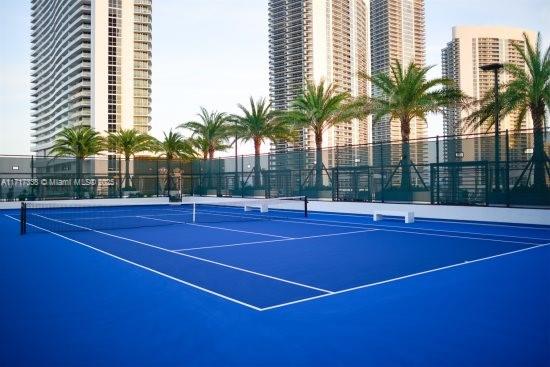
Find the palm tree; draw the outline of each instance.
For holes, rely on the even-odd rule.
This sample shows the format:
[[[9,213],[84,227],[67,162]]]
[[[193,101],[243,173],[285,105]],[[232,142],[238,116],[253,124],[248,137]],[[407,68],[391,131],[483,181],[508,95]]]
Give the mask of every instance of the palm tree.
[[[113,133],[109,133],[107,137],[107,145],[109,149],[124,156],[125,160],[125,190],[129,190],[131,188],[130,181],[130,161],[131,157],[138,153],[146,151],[150,149],[152,145],[152,138],[147,134],[142,133],[134,129],[129,129],[127,130],[122,130]]]
[[[62,130],[57,137],[51,151],[54,155],[54,157],[74,157],[76,160],[76,175],[77,179],[81,179],[83,161],[87,158],[98,154],[105,149],[105,144],[104,140],[99,133],[88,126],[79,125],[72,127],[67,127]],[[77,185],[77,197],[81,198],[81,185]]]
[[[208,160],[209,152],[209,146],[208,141],[200,137],[196,137],[191,139],[191,142],[194,148],[195,148],[202,154],[202,158],[204,161]]]
[[[527,35],[524,33],[525,48],[519,43],[514,43],[514,48],[518,51],[526,66],[525,68],[509,63],[505,65],[505,69],[511,77],[511,81],[503,86],[503,91],[500,96],[499,109],[500,118],[513,114],[517,116],[515,120],[515,130],[519,132],[528,112],[531,116],[533,121],[534,148],[532,157],[524,173],[533,165],[534,175],[534,191],[547,191],[545,168],[549,160],[544,149],[544,132],[546,128],[546,120],[550,102],[550,47],[543,53],[542,38],[538,33],[536,44],[532,44]],[[488,131],[495,123],[494,115],[496,109],[494,92],[490,91],[480,102],[481,107],[466,119],[467,126],[473,128],[486,127]]]
[[[318,85],[308,81],[305,89],[302,92],[291,104],[291,109],[278,118],[299,128],[307,128],[312,130],[315,136],[316,154],[316,189],[321,190],[323,182],[322,178],[323,168],[322,153],[323,133],[328,129],[340,123],[348,121],[355,117],[355,107],[351,102],[349,93],[337,93],[333,85],[327,85],[322,80]]]
[[[250,96],[250,109],[240,104],[238,106],[242,113],[241,115],[234,115],[232,119],[235,125],[236,134],[238,138],[246,142],[252,140],[254,145],[255,158],[254,173],[254,187],[257,188],[261,185],[261,169],[260,154],[261,144],[267,139],[272,140],[278,140],[293,139],[295,131],[288,122],[283,119],[277,119],[271,109],[271,103],[267,103],[264,97],[256,101]]]
[[[212,112],[207,111],[204,107],[201,107],[201,111],[198,115],[200,121],[188,121],[178,126],[178,128],[182,128],[190,130],[194,139],[199,139],[201,142],[201,146],[207,146],[209,159],[212,160],[216,151],[219,150],[225,150],[230,146],[225,144],[231,133],[230,118],[226,113],[214,111]]]
[[[461,105],[466,101],[461,91],[455,86],[453,81],[445,78],[427,79],[427,74],[432,67],[421,67],[413,63],[409,64],[407,68],[403,69],[402,64],[397,60],[390,66],[390,73],[379,73],[373,76],[359,74],[364,78],[372,82],[373,86],[380,91],[380,96],[374,97],[363,97],[364,108],[372,113],[374,123],[378,123],[385,118],[389,118],[399,120],[401,129],[402,147],[402,156],[400,164],[402,169],[401,178],[401,189],[407,191],[411,189],[411,178],[410,135],[411,123],[414,118],[424,122],[428,113],[443,113],[446,107]]]
[[[180,133],[171,130],[167,133],[163,132],[164,137],[162,141],[154,140],[150,148],[157,153],[166,158],[167,164],[166,185],[168,193],[172,190],[171,169],[171,162],[175,159],[180,159],[188,161],[196,158],[196,153],[190,140],[183,137]]]
[[[212,183],[213,161],[215,152],[219,150],[224,150],[231,146],[226,143],[232,132],[230,124],[230,118],[226,113],[214,111],[210,112],[201,106],[201,111],[198,115],[199,121],[187,121],[177,127],[187,129],[192,132],[192,138],[203,153],[207,152],[209,160],[208,179],[208,187],[213,187]]]

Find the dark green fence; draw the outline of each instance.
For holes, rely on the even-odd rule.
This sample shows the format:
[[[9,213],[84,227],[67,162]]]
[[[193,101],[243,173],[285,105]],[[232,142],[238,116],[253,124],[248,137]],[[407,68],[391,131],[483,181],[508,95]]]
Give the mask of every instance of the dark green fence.
[[[132,159],[127,165],[123,158],[88,158],[81,163],[74,159],[20,156],[0,156],[0,200],[33,200],[79,198],[150,197],[180,193],[188,195],[248,197],[282,197],[306,195],[311,198],[342,201],[425,203],[455,205],[489,205],[550,207],[550,145],[545,142],[543,155],[536,153],[532,130],[518,133],[503,132],[500,137],[500,150],[496,156],[494,134],[488,134],[439,137],[402,143],[380,143],[324,149],[318,154],[313,150],[290,150],[280,154],[264,154],[259,157],[243,156],[186,162],[153,158]]]
[[[177,160],[168,162],[162,159],[133,159],[126,164],[125,159],[92,158],[81,161],[73,158],[63,158],[20,156],[0,156],[0,200],[4,201],[23,200],[42,200],[88,198],[150,197],[167,196],[171,190],[181,192],[185,180],[184,171],[191,165]]]

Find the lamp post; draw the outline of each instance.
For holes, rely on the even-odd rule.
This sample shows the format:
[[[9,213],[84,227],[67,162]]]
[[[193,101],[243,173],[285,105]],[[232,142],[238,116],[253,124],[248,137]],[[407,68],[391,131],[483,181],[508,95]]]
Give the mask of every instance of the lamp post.
[[[488,72],[493,70],[494,76],[495,109],[494,113],[495,125],[495,192],[500,192],[500,112],[499,89],[499,74],[500,70],[505,66],[501,63],[495,63],[486,65],[480,67],[481,70]]]
[[[234,126],[235,134],[235,138],[234,142],[235,146],[235,164],[234,185],[234,189],[235,193],[238,189],[242,190],[239,180],[238,165],[238,136],[237,123],[236,121]]]

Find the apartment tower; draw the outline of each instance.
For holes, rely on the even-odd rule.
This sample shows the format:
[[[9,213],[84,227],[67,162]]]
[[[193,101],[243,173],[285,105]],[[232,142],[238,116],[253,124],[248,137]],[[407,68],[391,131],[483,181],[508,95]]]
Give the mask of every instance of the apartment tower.
[[[533,43],[536,39],[536,34],[529,30],[505,27],[466,27],[461,26],[453,28],[452,40],[442,51],[442,76],[453,79],[465,94],[476,99],[481,99],[488,93],[492,92],[494,88],[494,73],[480,70],[481,66],[496,63],[511,63],[525,68],[525,64],[514,44],[526,47],[523,36],[524,32]],[[494,145],[492,133],[486,138],[470,139],[465,137],[449,140],[445,147],[446,159],[451,161],[458,160],[494,160]],[[444,116],[444,135],[458,135],[494,132],[494,130],[483,127],[476,129],[467,129],[463,122],[468,113],[457,108],[450,108]],[[513,131],[517,120],[517,115],[509,115],[500,122],[500,128],[503,133],[507,129]],[[531,119],[528,114],[520,126],[524,129],[533,128]],[[508,83],[510,76],[505,72],[501,72],[499,78],[502,84]],[[510,134],[511,144],[526,144],[526,142],[514,141],[521,138]],[[517,153],[522,149],[514,149]],[[510,157],[521,159],[526,157]],[[469,144],[467,148],[463,146]]]
[[[371,30],[371,57],[372,73],[389,73],[391,65],[397,60],[406,68],[411,62],[421,66],[425,66],[425,25],[424,0],[371,0],[370,6]],[[401,141],[401,129],[399,121],[387,118],[372,125],[373,142]],[[427,122],[415,118],[411,123],[410,140],[427,138]],[[413,162],[422,162],[426,159],[427,151],[423,145],[411,144],[411,158]],[[400,159],[399,149],[391,152],[392,162]],[[374,87],[372,92],[375,96],[381,93]],[[377,160],[375,155],[375,164],[380,164],[379,157]],[[386,162],[390,158],[385,156]]]
[[[151,14],[152,0],[32,0],[32,36],[32,150],[41,156],[48,154],[58,133],[66,126],[87,125],[101,132],[134,128],[146,133],[149,129],[151,118]]]
[[[269,0],[269,43],[270,65],[270,98],[274,108],[278,110],[285,110],[290,108],[292,102],[302,90],[308,81],[318,83],[322,80],[333,85],[338,92],[347,92],[354,96],[370,94],[369,82],[358,77],[359,72],[369,73],[369,6],[367,0]],[[369,143],[369,122],[356,120],[327,129],[323,137],[323,146],[327,147]],[[295,148],[315,148],[314,134],[306,129],[301,134],[301,140],[294,145]],[[272,152],[285,152],[290,146],[285,141],[272,145]]]

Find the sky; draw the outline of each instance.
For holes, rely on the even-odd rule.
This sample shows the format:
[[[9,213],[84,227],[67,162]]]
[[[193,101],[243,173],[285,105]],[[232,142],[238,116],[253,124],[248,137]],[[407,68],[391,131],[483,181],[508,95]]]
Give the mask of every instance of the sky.
[[[246,104],[249,97],[268,97],[268,57],[267,0],[153,0],[153,75],[152,134],[160,138],[162,132],[194,118],[200,107],[232,113],[237,112],[237,103]],[[0,0],[0,109],[0,154],[30,154],[30,0]],[[452,27],[456,25],[494,25],[519,27],[542,32],[546,46],[550,40],[550,2],[546,0],[426,0],[427,63],[434,66],[432,77],[440,76],[440,51],[451,39]],[[430,117],[428,124],[430,136],[442,134],[441,117]],[[250,143],[240,147],[243,153],[251,152]]]

